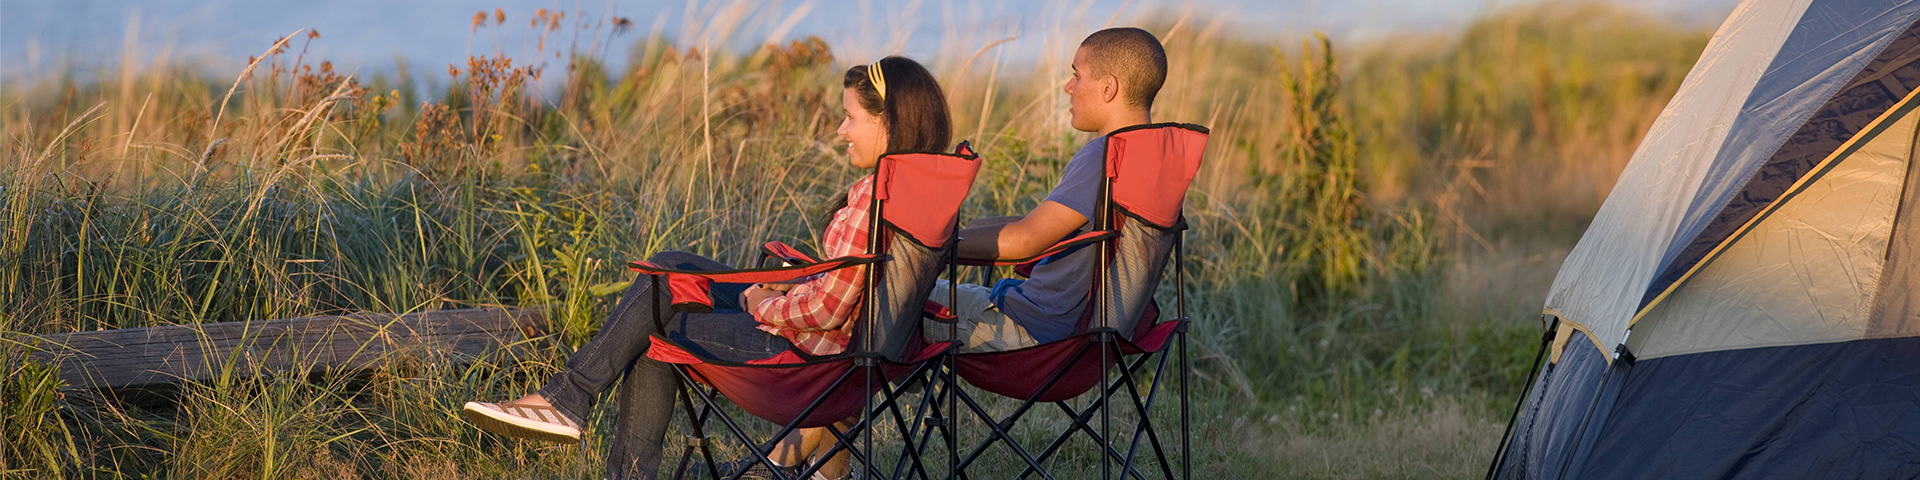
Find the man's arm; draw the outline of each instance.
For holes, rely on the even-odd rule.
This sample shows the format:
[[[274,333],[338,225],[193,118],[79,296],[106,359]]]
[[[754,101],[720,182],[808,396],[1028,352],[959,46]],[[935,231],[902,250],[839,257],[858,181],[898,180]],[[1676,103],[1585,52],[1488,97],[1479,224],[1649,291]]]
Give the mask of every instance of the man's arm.
[[[1016,220],[1001,223],[982,224],[985,219],[975,221],[959,233],[962,238],[957,247],[957,255],[962,258],[981,259],[1019,259],[1033,256],[1053,245],[1087,223],[1087,219],[1078,212],[1067,206],[1051,201],[1044,201],[1032,212],[1024,217],[996,217]]]
[[[1007,216],[985,217],[973,220],[964,225],[963,230],[969,229],[996,226],[1014,222],[1025,217],[1014,215],[1016,216]]]

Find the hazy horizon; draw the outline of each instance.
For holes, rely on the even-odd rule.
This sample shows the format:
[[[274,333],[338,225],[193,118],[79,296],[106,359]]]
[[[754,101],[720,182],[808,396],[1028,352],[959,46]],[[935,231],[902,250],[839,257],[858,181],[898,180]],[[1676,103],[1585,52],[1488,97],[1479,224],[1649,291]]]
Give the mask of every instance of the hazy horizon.
[[[705,34],[681,29],[686,25],[730,25],[734,35],[713,48],[747,48],[777,36],[780,40],[818,36],[828,41],[838,57],[849,61],[897,52],[913,56],[934,56],[942,48],[974,49],[1004,38],[1016,38],[999,48],[1004,60],[1020,64],[1061,46],[1044,44],[1048,35],[1074,37],[1108,24],[1171,23],[1186,15],[1200,29],[1217,21],[1236,36],[1279,39],[1322,31],[1339,40],[1366,39],[1402,33],[1445,33],[1490,12],[1525,4],[1574,2],[1491,0],[1427,0],[1336,2],[1285,0],[1273,5],[1257,0],[1087,0],[1064,2],[989,0],[964,4],[912,1],[901,5],[865,0],[734,2],[504,0],[491,2],[436,0],[392,3],[375,0],[338,0],[322,2],[252,2],[236,0],[33,0],[0,5],[0,78],[15,79],[72,71],[82,74],[132,58],[136,65],[191,62],[210,72],[234,71],[280,37],[301,29],[318,30],[322,36],[307,50],[307,58],[330,60],[340,71],[391,72],[402,57],[416,73],[439,71],[448,63],[464,65],[467,56],[500,50],[519,60],[529,58],[539,40],[528,24],[536,9],[563,10],[570,15],[546,40],[545,53],[589,46],[587,37],[597,30],[604,39],[611,26],[594,24],[605,10],[634,22],[626,32],[599,48],[613,68],[624,65],[629,47],[655,33],[681,47],[702,44]],[[1699,0],[1674,3],[1649,0],[1612,2],[1676,23],[1715,25],[1733,7],[1733,0]],[[470,29],[473,14],[498,8],[506,14],[506,23]]]

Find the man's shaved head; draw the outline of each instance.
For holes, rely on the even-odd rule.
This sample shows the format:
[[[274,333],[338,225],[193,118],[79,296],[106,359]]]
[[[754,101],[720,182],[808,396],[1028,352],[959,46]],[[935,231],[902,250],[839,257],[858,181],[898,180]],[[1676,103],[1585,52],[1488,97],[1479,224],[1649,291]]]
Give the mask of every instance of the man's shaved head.
[[[1165,51],[1157,38],[1145,30],[1129,27],[1103,29],[1090,35],[1079,46],[1086,51],[1087,67],[1095,79],[1109,74],[1118,79],[1122,87],[1121,93],[1128,105],[1143,108],[1150,108],[1165,80],[1168,67]]]

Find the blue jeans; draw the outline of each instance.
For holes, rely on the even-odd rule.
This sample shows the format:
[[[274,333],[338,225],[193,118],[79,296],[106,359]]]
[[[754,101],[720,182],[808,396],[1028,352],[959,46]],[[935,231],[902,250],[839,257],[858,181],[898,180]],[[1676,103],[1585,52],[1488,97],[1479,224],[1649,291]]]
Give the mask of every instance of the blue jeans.
[[[788,339],[759,330],[751,315],[741,311],[737,298],[747,285],[715,283],[709,289],[716,310],[707,314],[676,314],[670,310],[671,294],[661,291],[656,299],[651,276],[643,275],[630,285],[592,340],[575,352],[566,365],[539,392],[553,407],[583,426],[599,395],[619,381],[613,436],[607,458],[607,478],[654,478],[662,457],[661,443],[673,412],[677,381],[671,365],[645,358],[652,336],[659,335],[723,360],[742,361],[769,357],[793,348]],[[732,268],[713,260],[689,253],[668,251],[653,255],[648,261],[673,268],[692,270],[719,270]]]

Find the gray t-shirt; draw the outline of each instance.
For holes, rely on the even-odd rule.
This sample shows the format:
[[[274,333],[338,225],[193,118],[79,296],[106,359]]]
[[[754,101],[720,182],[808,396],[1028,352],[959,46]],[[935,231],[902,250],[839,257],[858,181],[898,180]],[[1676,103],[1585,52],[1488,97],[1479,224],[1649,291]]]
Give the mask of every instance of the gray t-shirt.
[[[1033,270],[1029,280],[1005,279],[994,285],[991,297],[996,307],[1040,342],[1052,342],[1070,335],[1088,306],[1096,258],[1093,250],[1080,247],[1053,255],[1041,261]],[[1066,165],[1060,181],[1046,199],[1073,209],[1091,222],[1095,215],[1099,185],[1104,173],[1105,136],[1085,144]]]

